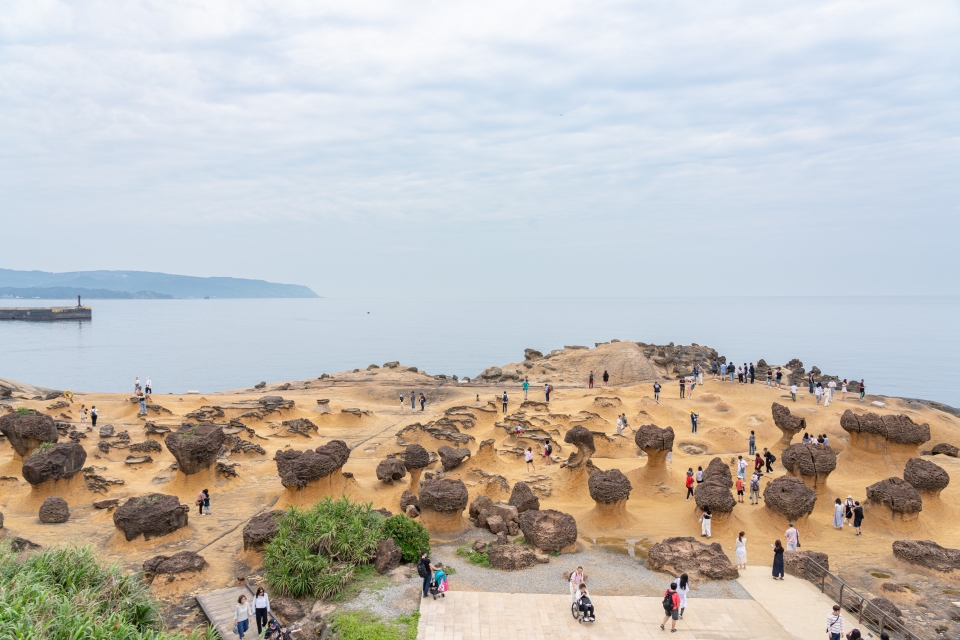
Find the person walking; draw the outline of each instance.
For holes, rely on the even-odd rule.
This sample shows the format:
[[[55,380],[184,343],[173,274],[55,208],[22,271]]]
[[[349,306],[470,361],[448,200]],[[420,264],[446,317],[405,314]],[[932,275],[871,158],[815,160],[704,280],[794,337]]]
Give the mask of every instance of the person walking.
[[[843,632],[843,619],[841,613],[841,607],[838,605],[834,605],[832,609],[832,613],[828,615],[826,632],[828,636],[829,640],[841,640]]]
[[[679,597],[679,614],[678,618],[682,620],[687,604],[687,597],[690,591],[689,582],[689,578],[687,573],[683,573],[676,582],[677,586],[676,590]]]
[[[780,540],[776,540],[773,546],[774,554],[772,573],[774,580],[784,580],[784,549]]]
[[[698,487],[703,481],[704,475],[703,471],[702,466],[698,466],[698,469],[695,476]]]
[[[796,385],[797,384],[792,384],[790,388],[791,395],[793,402],[797,402],[797,393],[798,389]]]
[[[655,382],[653,386],[654,395],[655,403],[659,405],[659,398],[661,387],[661,386],[659,382]]]
[[[419,400],[421,407],[421,411],[425,410],[426,397],[422,391],[419,396]]]
[[[262,587],[257,588],[253,603],[258,637],[262,634],[267,625],[270,611],[271,611],[269,598]]]
[[[687,492],[686,495],[686,501],[689,501],[694,494],[693,487],[694,483],[693,474],[692,468],[689,468],[685,480],[685,484]]]
[[[528,447],[524,454],[526,463],[526,474],[529,474],[531,467],[535,473],[536,472],[533,453],[532,448]]]
[[[621,413],[621,417],[623,424],[625,430],[629,428],[630,428],[628,420],[624,412],[622,415]]]
[[[544,449],[543,456],[544,454],[544,464],[548,465],[552,464],[552,446],[549,439],[545,440]]]
[[[90,416],[93,429],[96,428],[97,421],[98,417],[98,411],[95,405],[92,405],[90,412]]]
[[[861,379],[860,383],[859,384],[859,401],[863,403],[865,396],[865,384],[864,379]]]
[[[679,381],[680,395],[681,399],[685,398],[685,389],[686,381],[684,377],[681,377]]]
[[[569,581],[571,600],[572,602],[576,602],[579,586],[585,580],[582,566],[578,566],[575,571],[570,574]]]
[[[768,473],[773,473],[772,466],[776,459],[775,455],[771,452],[765,447],[763,456],[765,461],[766,471]]]
[[[751,505],[758,505],[760,497],[760,478],[762,474],[756,472],[751,476],[750,487],[750,495]]]
[[[253,616],[253,611],[244,594],[238,597],[238,604],[235,609],[235,614],[234,618],[235,624],[235,631],[241,640],[249,628],[249,618]]]
[[[665,630],[665,626],[667,621],[672,619],[671,626],[671,633],[676,632],[676,623],[679,618],[680,598],[677,592],[677,583],[671,583],[669,588],[665,593],[663,600],[663,607],[665,612],[665,616],[660,626],[661,630]]]
[[[550,400],[550,396],[551,388],[548,382],[544,386],[545,400],[548,404]]]
[[[816,403],[819,405],[821,402],[823,394],[823,390],[822,385],[818,382],[815,388]]]
[[[204,515],[203,510],[204,502],[206,498],[205,490],[201,490],[197,495],[195,503],[198,507],[198,512],[200,516]]]
[[[728,364],[724,363],[720,365],[720,380],[723,384],[727,375],[727,365]]]
[[[756,452],[756,440],[755,431],[751,429],[750,435],[748,439],[749,449],[749,455],[754,455]]]
[[[607,385],[610,376],[606,370],[605,369],[602,378],[605,387]]]
[[[502,411],[504,414],[507,412],[508,404],[508,395],[506,391],[504,390],[501,397],[502,407]]]
[[[593,371],[590,371],[589,375],[588,384],[588,388],[592,389],[593,387],[594,389],[594,375]]]
[[[856,501],[853,511],[853,525],[856,530],[856,536],[860,536],[862,533],[861,528],[862,522],[864,518],[864,514],[862,506],[859,501]]]
[[[737,499],[738,503],[743,503],[744,487],[744,482],[742,478],[737,478],[735,485],[737,493]]]
[[[856,503],[851,495],[849,495],[844,503],[844,521],[849,525],[847,526],[852,526],[853,514],[853,509],[856,505]]]
[[[144,387],[145,394],[148,395],[152,394],[153,389],[152,388],[152,382],[149,376],[148,376],[145,383]]]
[[[787,544],[786,550],[790,551],[797,551],[799,544],[799,531],[795,528],[793,523],[791,521],[788,528],[785,533],[785,537]]]
[[[697,433],[698,421],[699,415],[691,410],[691,413],[692,433],[695,434]]]
[[[81,427],[85,427],[86,423],[87,415],[87,410],[85,406],[86,405],[82,405],[79,412],[80,424]]]
[[[746,470],[748,464],[742,455],[738,455],[737,468],[737,477],[742,479],[745,478]]]
[[[524,401],[527,401],[528,397],[529,385],[530,387],[529,382],[527,378],[525,378],[522,385],[524,397]]]
[[[837,529],[842,529],[843,525],[844,513],[844,507],[842,502],[840,498],[836,498],[834,508],[835,512],[834,515],[833,526]]]
[[[828,390],[831,402],[832,400],[833,402],[837,386],[837,382],[835,380],[831,380],[828,384]]]
[[[823,404],[824,408],[828,407],[832,397],[832,394],[829,388],[824,390],[822,394],[823,398]]]
[[[616,431],[617,435],[622,435],[623,427],[623,420],[622,416],[618,416],[616,424]]]
[[[417,566],[418,575],[422,578],[422,593],[424,599],[428,597],[430,584],[436,567],[432,564],[430,559],[426,550],[421,551],[420,559]]]
[[[700,519],[701,523],[701,536],[703,537],[712,538],[711,524],[712,518],[712,513],[709,506],[705,506]]]
[[[737,568],[745,571],[747,563],[746,540],[744,531],[740,531],[735,544],[735,552],[737,564]]]
[[[136,397],[138,398],[140,411],[138,415],[146,415],[146,410],[145,395],[141,388],[137,388],[136,393]]]

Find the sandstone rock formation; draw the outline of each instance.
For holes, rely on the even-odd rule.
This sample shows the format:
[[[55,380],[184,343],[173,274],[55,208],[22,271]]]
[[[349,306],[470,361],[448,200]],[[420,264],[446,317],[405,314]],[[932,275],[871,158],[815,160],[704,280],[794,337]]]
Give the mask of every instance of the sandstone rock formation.
[[[540,506],[539,500],[530,487],[526,482],[516,482],[513,488],[509,500],[509,504],[517,508],[519,514],[531,510],[539,510]]]
[[[784,557],[785,573],[803,579],[818,583],[824,574],[823,570],[829,570],[829,558],[827,554],[820,552],[802,550],[804,551],[788,551],[784,553]]]
[[[447,446],[442,446],[437,449],[444,471],[450,471],[461,465],[465,459],[471,456],[470,450],[465,448],[458,448]]]
[[[494,568],[506,571],[511,571],[525,569],[534,566],[539,563],[545,563],[549,561],[548,557],[539,555],[529,547],[512,544],[495,544],[487,548],[488,560]]]
[[[335,473],[340,471],[350,456],[349,447],[342,440],[333,440],[312,450],[301,451],[292,449],[276,451],[275,460],[282,485],[288,487],[303,488],[313,481],[330,476]]]
[[[763,494],[765,507],[783,516],[789,520],[797,520],[812,513],[817,499],[817,493],[799,478],[788,476],[780,476],[767,484]]]
[[[374,565],[378,574],[382,575],[386,574],[395,569],[399,566],[402,556],[402,550],[391,537],[379,541],[377,548]]]
[[[381,461],[376,468],[376,474],[378,479],[388,484],[390,484],[401,479],[406,476],[406,468],[402,460],[394,458],[388,458]]]
[[[448,478],[425,480],[420,487],[419,504],[422,521],[432,534],[439,532],[457,532],[462,530],[464,526],[462,514],[468,503],[468,493],[466,487],[462,481]]]
[[[49,480],[69,479],[82,469],[88,456],[80,444],[70,442],[54,444],[40,447],[25,459],[22,468],[22,476],[33,486]]]
[[[720,485],[728,489],[733,487],[734,483],[730,467],[718,457],[714,457],[707,466],[704,472],[704,483],[712,482]]]
[[[842,428],[850,434],[850,446],[859,450],[887,455],[897,453],[915,456],[919,445],[931,439],[929,424],[916,424],[907,415],[878,415],[873,413],[857,414],[850,410],[846,410],[841,417],[840,423]]]
[[[475,526],[488,529],[495,534],[504,533],[508,535],[517,535],[519,531],[519,513],[516,507],[502,502],[496,503],[486,496],[480,496],[470,504],[469,513],[471,521]]]
[[[792,438],[798,433],[805,431],[806,427],[805,418],[793,416],[788,408],[778,403],[774,402],[771,407],[773,419],[775,424],[782,433],[782,437],[775,447],[781,451],[790,446]]]
[[[279,510],[271,510],[252,517],[244,527],[242,534],[243,538],[243,547],[244,551],[262,551],[273,538],[276,534],[277,524],[277,519],[281,516],[283,512]]]
[[[189,506],[180,503],[178,497],[157,493],[153,493],[143,496],[130,498],[113,513],[114,525],[123,532],[126,540],[131,541],[141,535],[147,540],[169,534],[188,525]]]
[[[591,498],[595,501],[595,507],[593,513],[597,525],[618,528],[634,522],[634,518],[627,512],[626,503],[633,488],[628,478],[618,469],[612,469],[607,471],[597,471],[591,474],[588,480],[588,487]]]
[[[529,510],[519,515],[519,526],[527,543],[539,551],[566,553],[575,551],[578,533],[576,520],[571,515],[554,510]]]
[[[49,524],[54,523],[65,523],[69,518],[69,508],[68,504],[63,498],[57,497],[48,497],[43,502],[39,510],[39,519],[41,523]]]
[[[946,443],[939,443],[933,447],[932,452],[931,450],[932,455],[945,455],[951,457],[960,457],[960,449],[952,444]]]
[[[870,600],[870,603],[875,607],[891,618],[898,619],[903,616],[902,612],[893,602],[886,598],[882,597],[876,597]],[[872,612],[868,609],[864,613],[864,617],[869,617]]]
[[[585,427],[578,425],[568,431],[564,437],[564,442],[576,445],[577,451],[573,452],[563,466],[573,468],[579,468],[588,464],[592,455],[595,451],[594,438],[592,433]]]
[[[0,431],[9,441],[15,452],[21,457],[25,457],[44,443],[56,443],[59,436],[53,418],[47,415],[39,414],[21,415],[17,413],[10,413],[0,417]]]
[[[781,454],[781,462],[788,473],[803,480],[813,489],[818,490],[825,488],[829,474],[836,469],[837,461],[837,454],[828,445],[796,443],[787,447]]]
[[[177,460],[179,470],[186,475],[192,475],[211,467],[216,461],[225,437],[221,426],[209,424],[188,424],[167,435],[165,439],[165,443],[167,448]]]
[[[634,474],[634,479],[644,484],[666,484],[670,479],[666,463],[667,455],[672,451],[675,437],[672,427],[661,428],[653,424],[639,426],[635,435],[635,443],[647,456],[647,464]]]
[[[409,514],[408,509],[412,506],[415,510],[417,515],[419,515],[420,509],[420,503],[417,495],[406,489],[401,495],[399,504],[401,512]]]
[[[182,550],[170,556],[159,555],[149,559],[143,563],[142,570],[145,579],[150,583],[158,575],[174,576],[186,573],[198,573],[204,570],[208,565],[205,559],[194,551]]]
[[[943,547],[930,540],[896,540],[892,546],[894,556],[904,561],[943,572],[951,572],[955,569],[960,569],[960,550]]]
[[[866,492],[869,505],[883,505],[888,508],[895,519],[914,519],[922,509],[922,501],[921,494],[909,483],[901,478],[891,477],[868,486]]]
[[[920,458],[912,458],[907,461],[902,478],[923,495],[930,497],[938,497],[941,491],[949,485],[950,478],[947,472],[937,464]]]
[[[704,481],[695,488],[694,497],[697,506],[702,510],[709,506],[714,519],[722,518],[732,512],[737,503],[730,489],[733,485],[732,475],[729,468],[719,457],[714,457],[704,471]]]
[[[691,537],[671,537],[653,545],[648,551],[648,555],[645,565],[649,569],[667,572],[674,576],[684,573],[693,574],[705,578],[717,580],[737,578],[740,574],[723,551],[720,543],[704,544]]]
[[[419,492],[420,477],[422,473],[422,469],[430,464],[430,453],[419,444],[410,444],[405,447],[403,458],[404,464],[410,474],[410,482],[409,491],[415,495]]]

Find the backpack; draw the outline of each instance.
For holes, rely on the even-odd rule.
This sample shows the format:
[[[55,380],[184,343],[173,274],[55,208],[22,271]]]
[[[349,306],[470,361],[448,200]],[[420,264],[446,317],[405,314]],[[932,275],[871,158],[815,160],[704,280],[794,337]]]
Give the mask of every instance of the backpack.
[[[771,455],[770,458],[771,465],[774,461],[775,463],[777,459],[775,455]]]
[[[546,451],[547,455],[553,454],[552,453],[552,446],[548,444],[547,446],[546,444]]]
[[[418,575],[422,578],[428,578],[429,572],[422,559],[418,564],[417,569]]]
[[[665,594],[662,605],[666,613],[670,613],[674,610],[673,598],[673,594],[668,590]]]

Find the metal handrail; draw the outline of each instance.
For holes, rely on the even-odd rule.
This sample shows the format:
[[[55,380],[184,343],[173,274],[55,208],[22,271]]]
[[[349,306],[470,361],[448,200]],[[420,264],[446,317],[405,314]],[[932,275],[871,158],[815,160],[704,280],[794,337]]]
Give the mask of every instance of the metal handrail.
[[[811,558],[806,558],[805,578],[817,586],[846,612],[857,615],[858,624],[873,631],[878,635],[887,632],[892,640],[935,640],[935,636],[920,636],[906,628],[898,619],[873,604],[869,599],[858,592],[840,578]]]

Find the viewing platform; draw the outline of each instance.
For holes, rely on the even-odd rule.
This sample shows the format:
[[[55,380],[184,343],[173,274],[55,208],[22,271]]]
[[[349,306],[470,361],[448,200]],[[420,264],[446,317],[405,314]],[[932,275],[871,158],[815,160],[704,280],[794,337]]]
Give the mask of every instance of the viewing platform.
[[[92,320],[92,308],[87,306],[74,306],[72,307],[0,307],[0,320],[19,320],[42,321],[73,320]]]

